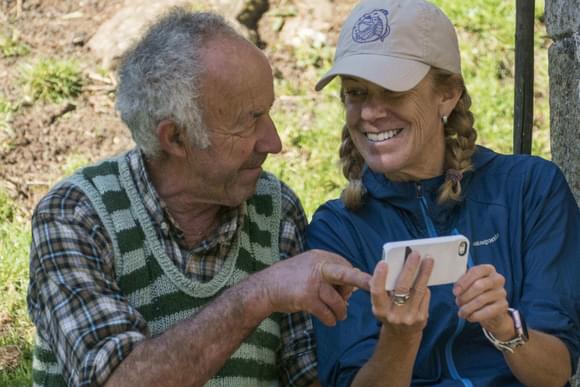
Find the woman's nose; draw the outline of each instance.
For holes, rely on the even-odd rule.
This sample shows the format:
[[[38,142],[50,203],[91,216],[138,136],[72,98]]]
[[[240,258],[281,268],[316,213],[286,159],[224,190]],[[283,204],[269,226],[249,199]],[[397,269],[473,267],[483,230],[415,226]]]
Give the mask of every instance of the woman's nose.
[[[374,95],[375,96],[370,96],[363,102],[361,110],[361,118],[366,121],[373,121],[377,119],[384,118],[388,115],[388,107],[384,100],[378,96]]]

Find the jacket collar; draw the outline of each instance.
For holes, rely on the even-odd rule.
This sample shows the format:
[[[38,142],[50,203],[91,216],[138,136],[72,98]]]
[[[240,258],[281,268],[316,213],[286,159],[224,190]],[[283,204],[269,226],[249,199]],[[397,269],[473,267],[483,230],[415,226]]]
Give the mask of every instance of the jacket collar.
[[[443,175],[423,180],[399,182],[391,181],[382,174],[374,172],[365,166],[363,174],[363,183],[369,196],[379,200],[387,200],[392,204],[396,206],[406,208],[412,210],[416,205],[416,200],[409,199],[416,199],[419,195],[419,188],[421,195],[430,198],[435,198],[439,188],[444,181]],[[496,153],[482,146],[477,146],[472,158],[474,169],[466,174],[462,180],[464,193],[466,192],[472,176],[476,171],[480,170],[498,156]]]

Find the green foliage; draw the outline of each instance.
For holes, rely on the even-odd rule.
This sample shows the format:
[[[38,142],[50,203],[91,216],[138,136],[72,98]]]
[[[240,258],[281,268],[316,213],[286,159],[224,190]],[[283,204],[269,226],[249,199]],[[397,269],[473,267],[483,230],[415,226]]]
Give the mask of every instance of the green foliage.
[[[16,57],[25,55],[30,52],[30,48],[25,44],[19,41],[17,33],[14,33],[10,36],[0,35],[0,52],[3,57]]]
[[[0,95],[0,151],[6,150],[13,146],[13,139],[15,132],[11,125],[13,114],[18,108],[10,101],[4,97],[5,96]]]
[[[333,48],[323,44],[319,41],[315,41],[295,48],[294,53],[295,63],[297,66],[302,68],[327,69],[331,66],[334,52]]]
[[[457,28],[462,58],[462,68],[467,87],[472,98],[473,104],[471,109],[475,117],[475,126],[478,131],[478,143],[503,153],[513,153],[514,74],[515,68],[515,22],[516,14],[514,1],[492,0],[466,1],[455,1],[433,0],[449,17]],[[533,137],[532,153],[550,159],[549,126],[549,114],[547,60],[547,44],[544,40],[545,28],[540,21],[543,17],[544,3],[539,0],[536,4],[535,47],[535,89]]]
[[[13,107],[11,103],[4,97],[0,95],[0,114],[7,114],[13,111],[14,108]]]
[[[0,131],[8,129],[12,113],[15,111],[15,108],[11,102],[1,95],[0,96]]]
[[[0,298],[0,349],[15,346],[17,355],[15,367],[11,367],[0,372],[0,385],[19,385],[30,384],[31,351],[32,345],[33,327],[27,315],[26,300],[26,292],[28,281],[28,249],[30,242],[30,235],[27,224],[16,217],[17,208],[4,192],[0,191],[0,294],[3,294]],[[6,365],[0,364],[0,368]]]
[[[299,94],[280,96],[273,112],[273,119],[277,126],[284,148],[283,152],[279,155],[271,156],[266,163],[266,168],[274,173],[284,181],[298,194],[305,208],[306,213],[310,216],[319,204],[326,200],[338,196],[345,183],[337,163],[343,112],[340,104],[336,103],[336,97],[327,95],[313,97],[303,92]],[[294,89],[285,81],[280,81],[276,83],[278,89]]]
[[[61,171],[62,176],[69,176],[82,167],[88,164],[89,160],[86,155],[82,154],[74,153],[75,154],[68,155],[62,168]]]
[[[15,208],[13,203],[5,192],[0,191],[0,221],[4,223],[5,222],[13,222],[15,213]]]
[[[27,93],[32,99],[50,102],[56,102],[77,97],[82,91],[83,80],[79,65],[75,61],[46,58],[40,60],[36,64],[23,67],[21,75],[21,81],[25,86]]]

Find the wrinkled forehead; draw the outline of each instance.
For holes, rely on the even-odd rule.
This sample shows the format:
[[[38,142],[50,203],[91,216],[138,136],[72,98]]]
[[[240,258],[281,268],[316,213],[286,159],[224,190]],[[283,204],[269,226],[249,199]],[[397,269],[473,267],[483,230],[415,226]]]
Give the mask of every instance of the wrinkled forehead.
[[[274,91],[272,70],[266,57],[261,51],[249,42],[241,39],[215,39],[204,46],[203,67],[201,82],[201,101],[205,111],[220,111],[216,114],[229,114],[235,111],[261,111],[268,110],[274,102]]]
[[[259,49],[245,39],[226,37],[217,37],[209,40],[204,46],[202,56],[203,67],[202,72],[202,82],[210,88],[218,87],[231,94],[249,89],[260,89],[266,86],[273,86],[272,70],[266,57]]]

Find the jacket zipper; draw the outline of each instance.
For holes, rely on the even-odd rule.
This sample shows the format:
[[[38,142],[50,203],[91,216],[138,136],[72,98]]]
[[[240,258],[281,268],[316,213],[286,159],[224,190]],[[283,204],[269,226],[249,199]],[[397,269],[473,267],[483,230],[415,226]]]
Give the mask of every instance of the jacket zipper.
[[[465,324],[465,320],[461,319],[458,319],[458,323],[454,332],[445,345],[445,357],[449,372],[453,379],[461,382],[466,387],[474,387],[470,380],[462,377],[457,370],[453,359],[452,352],[453,343],[462,330]],[[428,204],[426,199],[422,193],[422,185],[416,182],[417,196],[420,202],[420,207],[424,222],[427,228],[429,237],[436,237],[438,234],[434,225],[428,214]],[[454,229],[453,234],[458,234],[458,230]],[[470,265],[471,267],[471,257],[469,257]]]

